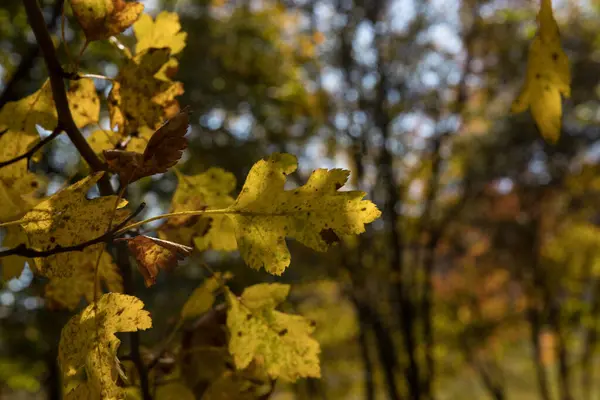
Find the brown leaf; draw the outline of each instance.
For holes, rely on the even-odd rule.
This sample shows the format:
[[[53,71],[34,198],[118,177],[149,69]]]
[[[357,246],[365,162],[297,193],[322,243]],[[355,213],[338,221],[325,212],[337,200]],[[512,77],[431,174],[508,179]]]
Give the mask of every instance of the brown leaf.
[[[178,260],[182,260],[186,257],[190,255],[193,249],[187,246],[172,242],[151,237],[141,235],[130,239],[125,239],[131,252],[137,260],[138,268],[144,279],[146,287],[152,286],[156,281],[156,277],[161,269],[169,271],[176,267]]]
[[[178,162],[182,155],[183,150],[187,147],[187,140],[184,136],[189,125],[189,110],[187,107],[162,125],[151,137],[143,154],[135,152],[119,150],[104,150],[104,156],[111,172],[120,174],[121,185],[125,185],[136,181],[141,178],[159,173],[164,173]]]

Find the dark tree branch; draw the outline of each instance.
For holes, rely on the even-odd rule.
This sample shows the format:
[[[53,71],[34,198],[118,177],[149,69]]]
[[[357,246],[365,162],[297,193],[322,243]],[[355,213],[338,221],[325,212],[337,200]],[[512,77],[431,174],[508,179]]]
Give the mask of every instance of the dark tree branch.
[[[40,149],[46,144],[53,140],[55,138],[63,132],[59,125],[55,128],[51,134],[39,142],[34,146],[26,152],[20,155],[8,160],[0,162],[0,168],[4,167],[19,161],[23,159],[29,159]]]
[[[114,238],[117,231],[125,226],[145,208],[146,203],[141,203],[135,211],[122,222],[111,229],[111,230],[100,236],[91,240],[76,245],[68,246],[62,246],[58,245],[50,249],[42,251],[29,248],[24,244],[20,244],[13,248],[2,251],[0,251],[0,258],[15,255],[31,258],[48,257],[57,254],[75,251],[82,251],[86,248],[95,244],[106,242],[111,242]]]
[[[31,28],[41,49],[48,70],[53,97],[58,117],[59,124],[65,131],[83,158],[88,163],[92,170],[97,171],[105,170],[104,164],[94,152],[74,122],[70,109],[63,79],[65,75],[64,71],[58,59],[54,45],[49,32],[46,27],[43,15],[36,0],[23,0]],[[112,194],[113,190],[107,178],[103,178],[99,183],[99,187],[103,195]]]
[[[16,85],[26,77],[33,66],[35,61],[39,54],[40,48],[37,43],[30,47],[26,54],[23,56],[19,65],[8,81],[0,97],[0,108],[2,108],[6,103],[15,99]],[[64,0],[57,0],[54,4],[51,16],[46,28],[49,32],[55,29],[60,17],[64,2]]]

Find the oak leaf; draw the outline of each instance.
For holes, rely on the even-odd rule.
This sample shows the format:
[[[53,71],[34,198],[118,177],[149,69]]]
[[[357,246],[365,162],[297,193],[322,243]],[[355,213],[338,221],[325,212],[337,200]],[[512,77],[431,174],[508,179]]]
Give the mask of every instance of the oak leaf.
[[[163,124],[151,137],[143,153],[119,150],[104,150],[103,154],[109,167],[110,171],[119,174],[122,185],[126,185],[135,181],[143,177],[149,176],[159,173],[164,173],[178,162],[182,155],[183,150],[187,147],[187,141],[185,135],[189,126],[189,116],[187,108]]]
[[[118,367],[117,351],[121,341],[114,334],[118,332],[130,332],[149,329],[152,324],[149,313],[143,309],[144,303],[134,296],[114,293],[109,293],[102,296],[96,304],[91,304],[78,314],[72,317],[62,330],[58,352],[58,358],[66,388],[68,381],[81,376],[86,380],[73,391],[66,393],[67,398],[77,398],[78,394],[92,393],[103,399],[114,399],[123,397],[123,389],[116,384]]]
[[[172,200],[172,211],[175,212],[205,209],[223,209],[233,204],[235,200],[230,194],[235,188],[236,180],[233,174],[220,168],[212,167],[205,172],[191,176],[182,174],[175,170],[178,181],[178,185]],[[226,215],[212,215],[210,216],[185,216],[170,218],[159,230],[160,237],[186,244],[194,244],[201,251],[209,249],[225,251],[234,251],[237,247],[233,223]]]
[[[256,367],[262,369],[273,379],[280,379],[293,382],[299,378],[312,377],[316,378],[320,377],[320,370],[319,359],[320,347],[317,341],[310,336],[314,329],[311,322],[301,316],[285,314],[274,309],[285,300],[289,292],[289,285],[274,283],[272,284],[259,284],[246,288],[239,299],[226,288],[226,296],[228,305],[227,324],[230,333],[229,350],[233,357],[236,369],[243,369],[247,367],[254,361]]]
[[[26,233],[30,247],[37,250],[49,250],[58,246],[66,247],[82,243],[104,235],[109,225],[109,221],[117,200],[117,196],[106,196],[88,200],[86,194],[104,174],[99,172],[91,175],[60,191],[41,202],[23,216],[20,221],[20,225]],[[44,258],[34,258],[34,265],[39,273],[50,278],[55,277],[68,277],[72,275],[75,268],[85,264],[91,253],[97,253],[106,246],[102,243],[87,247],[85,251],[68,252],[57,254]],[[124,220],[129,212],[123,208],[127,204],[127,200],[120,200],[113,222],[113,226]]]
[[[138,268],[144,279],[146,287],[150,287],[156,283],[156,278],[160,269],[169,271],[175,268],[179,260],[181,260],[190,255],[193,249],[190,247],[164,240],[141,235],[126,240],[129,248],[137,262]]]
[[[512,113],[520,113],[530,108],[533,117],[543,137],[550,143],[555,143],[559,138],[561,129],[562,107],[561,95],[566,98],[570,97],[571,76],[568,58],[561,47],[559,29],[553,16],[551,0],[542,0],[538,18],[539,30],[529,49],[527,68],[527,73],[524,85],[519,96],[513,103],[511,109]]]
[[[157,74],[170,59],[170,48],[151,48],[127,61],[115,79],[110,93],[108,97],[108,102],[111,124],[113,128],[117,128],[120,133],[125,136],[136,133],[143,126],[147,126],[153,129],[157,129],[161,122],[175,115],[179,110],[179,105],[175,97],[184,93],[183,87],[180,82],[173,82]]]
[[[140,2],[126,2],[123,0],[70,0],[74,15],[84,32],[88,42],[96,40],[106,39],[114,35],[121,33],[135,22],[143,11],[144,7]]]
[[[277,153],[256,163],[251,169],[241,192],[233,205],[224,210],[234,223],[238,247],[243,258],[248,265],[255,269],[265,268],[270,274],[281,275],[290,263],[290,254],[285,241],[285,237],[292,237],[307,246],[318,251],[324,251],[341,236],[359,234],[365,231],[364,225],[373,221],[380,216],[380,212],[372,202],[363,199],[366,193],[359,191],[338,192],[349,178],[349,171],[338,169],[329,170],[319,169],[314,171],[305,185],[293,190],[284,190],[286,177],[297,169],[297,157],[284,153]]]

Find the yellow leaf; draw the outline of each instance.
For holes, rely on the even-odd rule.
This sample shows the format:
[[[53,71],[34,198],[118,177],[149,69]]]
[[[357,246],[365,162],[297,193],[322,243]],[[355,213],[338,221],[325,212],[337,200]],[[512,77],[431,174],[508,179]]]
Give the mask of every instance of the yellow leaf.
[[[234,199],[229,194],[236,187],[236,180],[233,174],[222,169],[213,167],[202,173],[191,176],[186,176],[176,171],[178,182],[177,189],[172,200],[172,206],[173,212],[188,211],[202,209],[223,209],[234,203]],[[232,221],[224,215],[212,215],[208,217],[185,217],[171,218],[159,230],[160,237],[186,244],[194,243],[200,251],[209,249],[227,251],[234,251],[237,247],[234,229]]]
[[[314,329],[311,323],[301,316],[284,314],[273,309],[286,298],[289,291],[289,285],[274,284],[258,284],[245,289],[242,295],[239,299],[226,288],[226,295],[228,304],[227,325],[230,333],[229,350],[238,369],[247,368],[253,360],[257,368],[264,370],[273,379],[279,379],[292,382],[304,377],[320,377],[320,368],[318,355],[320,351],[320,346],[310,335]]]
[[[62,190],[38,204],[21,219],[21,226],[28,236],[30,247],[37,250],[47,250],[59,245],[65,247],[85,242],[103,235],[109,226],[109,220],[116,203],[117,196],[106,196],[90,200],[86,199],[86,194],[102,176],[101,172],[89,176],[82,180]],[[85,263],[89,256],[88,252],[97,252],[104,248],[105,244],[97,244],[89,247],[85,252],[69,252],[52,255],[47,258],[35,258],[35,266],[39,273],[48,277],[68,277],[72,275],[75,268]],[[125,218],[128,212],[122,208],[127,204],[127,200],[121,200],[113,225],[117,224]]]
[[[305,185],[293,190],[284,190],[286,176],[295,171],[298,165],[295,156],[283,153],[276,153],[254,165],[249,173],[243,188],[234,205],[227,209],[228,215],[234,222],[238,246],[241,254],[247,264],[254,269],[265,268],[270,274],[281,275],[290,263],[290,255],[285,241],[285,237],[292,237],[309,247],[318,251],[324,251],[341,236],[361,233],[365,231],[364,225],[373,221],[380,216],[380,212],[372,202],[362,199],[366,193],[358,191],[338,192],[348,179],[349,171],[338,169],[329,170],[319,169],[314,171]]]
[[[76,17],[86,36],[88,42],[90,41],[106,39],[111,36],[121,33],[135,22],[143,11],[144,7],[140,2],[126,2],[122,0],[70,0],[73,12]]]
[[[73,310],[78,306],[82,298],[86,299],[88,303],[92,303],[94,299],[94,292],[95,266],[98,255],[97,248],[87,248],[82,253],[81,260],[82,264],[74,266],[72,275],[64,278],[59,277],[51,278],[45,287],[44,295],[48,304],[49,308],[54,309],[66,308]],[[113,261],[112,257],[107,251],[103,251],[100,260],[98,267],[98,278],[100,281],[98,287],[98,298],[102,293],[102,288],[105,287],[110,292],[123,292],[122,279],[119,268]]]
[[[179,104],[174,98],[184,93],[182,83],[160,79],[155,76],[168,61],[170,52],[168,48],[157,49],[151,48],[131,59],[120,69],[120,73],[115,79],[108,100],[111,123],[112,127],[118,127],[119,132],[123,135],[128,135],[137,132],[140,127],[147,126],[155,130],[166,120],[179,112]]]
[[[194,290],[184,305],[181,311],[181,315],[182,319],[194,318],[203,314],[212,308],[215,300],[215,293],[221,286],[223,281],[228,279],[232,276],[227,273],[224,275],[218,272],[208,278],[198,287]]]
[[[71,82],[67,95],[73,118],[77,126],[81,128],[88,125],[98,123],[99,121],[100,103],[93,80],[91,79],[86,78]]]
[[[568,58],[561,47],[559,30],[553,16],[551,2],[550,0],[542,0],[541,6],[538,16],[539,30],[529,49],[526,80],[520,94],[513,103],[511,109],[512,113],[520,113],[531,107],[532,114],[542,135],[548,142],[555,143],[560,136],[562,112],[562,101],[561,96],[570,97],[571,76]]]
[[[171,51],[171,56],[182,51],[186,44],[187,33],[181,31],[181,27],[178,14],[165,11],[161,11],[153,22],[151,15],[143,14],[133,26],[134,32],[137,40],[136,49],[137,54],[141,53],[150,48],[159,48],[168,47]]]
[[[150,314],[142,309],[144,305],[142,301],[133,296],[113,293],[109,293],[102,296],[96,305],[92,304],[70,319],[61,332],[58,358],[66,388],[68,380],[82,374],[87,380],[74,390],[84,394],[98,394],[98,398],[105,399],[121,398],[124,394],[123,389],[116,384],[116,379],[118,368],[117,351],[121,341],[113,334],[120,332],[129,332],[148,329],[152,326]],[[67,393],[72,398],[83,398]]]

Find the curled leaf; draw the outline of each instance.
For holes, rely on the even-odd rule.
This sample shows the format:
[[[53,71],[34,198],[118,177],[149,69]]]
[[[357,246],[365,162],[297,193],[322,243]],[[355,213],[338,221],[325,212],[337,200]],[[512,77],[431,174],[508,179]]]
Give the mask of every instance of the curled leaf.
[[[162,125],[151,137],[143,153],[119,150],[104,150],[103,153],[110,170],[112,172],[119,174],[122,186],[128,184],[141,178],[159,173],[163,173],[178,162],[182,155],[183,150],[187,148],[187,141],[185,137],[189,123],[189,114],[187,108],[179,113]]]
[[[131,252],[134,256],[138,264],[138,268],[144,279],[146,287],[149,287],[156,283],[156,277],[161,269],[169,271],[177,266],[177,262],[190,255],[193,249],[190,247],[168,241],[141,235],[130,239],[125,239]]]

